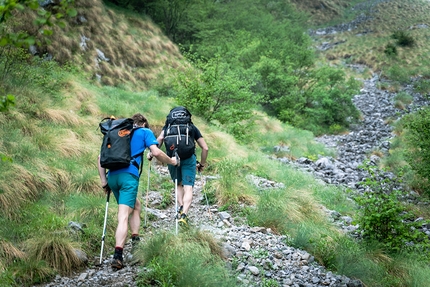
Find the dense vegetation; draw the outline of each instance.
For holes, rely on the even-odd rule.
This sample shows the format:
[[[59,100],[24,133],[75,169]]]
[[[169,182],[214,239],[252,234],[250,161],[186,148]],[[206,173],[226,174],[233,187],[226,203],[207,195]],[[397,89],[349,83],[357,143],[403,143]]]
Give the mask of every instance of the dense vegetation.
[[[77,0],[72,6],[62,7],[70,13],[56,13],[57,9],[40,12],[36,1],[0,1],[1,60],[0,105],[0,286],[27,286],[46,281],[57,273],[68,274],[82,267],[74,250],[84,250],[90,257],[99,253],[104,201],[95,166],[101,135],[96,129],[99,120],[105,115],[129,116],[135,111],[144,112],[155,132],[160,128],[170,107],[177,103],[187,103],[210,143],[211,150],[208,173],[220,175],[220,179],[209,184],[207,194],[213,202],[246,220],[247,224],[267,227],[286,236],[292,246],[308,250],[323,265],[329,269],[360,280],[368,286],[430,286],[428,249],[429,242],[404,223],[418,216],[429,218],[428,210],[402,201],[402,193],[391,189],[391,182],[382,184],[372,177],[363,183],[372,191],[350,202],[339,188],[323,185],[307,175],[268,159],[265,155],[315,158],[332,153],[313,141],[313,133],[297,128],[306,128],[316,133],[344,131],[359,116],[351,101],[359,86],[355,78],[366,77],[345,69],[345,54],[352,54],[347,63],[364,63],[387,76],[384,88],[396,91],[418,73],[423,76],[413,83],[417,92],[429,93],[428,72],[421,65],[414,71],[402,64],[415,60],[410,53],[412,49],[419,49],[424,34],[388,31],[382,42],[366,40],[369,47],[377,46],[378,55],[367,60],[353,38],[348,41],[349,52],[340,47],[323,54],[313,50],[311,38],[305,33],[310,19],[286,1],[161,1],[115,0],[105,7],[100,1]],[[215,239],[204,233],[183,233],[184,240],[175,240],[168,232],[152,236],[143,248],[142,264],[151,268],[152,272],[139,274],[139,282],[143,287],[148,281],[192,287],[203,273],[234,287],[232,269],[227,271]],[[423,110],[396,123],[397,134],[390,157],[384,158],[384,164],[420,194],[424,202],[429,192],[429,111]],[[364,241],[357,241],[338,232],[321,212],[320,204],[354,218],[361,224]],[[286,187],[270,193],[258,192],[246,179],[246,174],[254,174],[283,183]],[[163,195],[162,208],[172,205],[171,182],[153,172],[150,185]],[[49,52],[56,61],[47,61],[44,54],[34,57],[27,52],[27,44],[38,44],[39,51]],[[350,5],[340,1],[322,1],[343,20],[342,9]],[[290,146],[289,153],[273,154],[272,148],[276,144]],[[84,232],[74,232],[66,227],[71,222],[83,223]],[[98,59],[94,49],[104,47],[109,61]],[[188,265],[183,264],[177,254],[190,250]],[[169,38],[181,47],[181,53],[148,18],[152,18]],[[84,34],[90,38],[86,49],[81,49],[79,39]],[[115,203],[110,205],[109,222],[115,222]],[[107,237],[107,252],[112,252],[113,238]],[[56,38],[46,38],[51,32],[42,32],[50,26]],[[400,3],[407,11],[421,8]],[[211,268],[201,269],[202,261],[211,262]],[[76,15],[84,15],[86,21],[76,20]],[[400,31],[408,25],[402,18]],[[65,22],[54,21],[53,14]],[[113,223],[107,233],[113,234]],[[330,37],[348,37],[343,34]]]
[[[223,118],[221,125],[240,134],[237,125],[238,121],[246,122],[252,117],[250,112],[245,112],[244,108],[249,111],[255,103],[263,106],[266,112],[293,126],[310,130],[317,134],[335,130],[339,131],[346,128],[358,118],[358,113],[351,101],[352,96],[358,91],[358,84],[352,77],[348,77],[342,70],[326,66],[316,66],[315,53],[311,47],[311,39],[306,33],[305,16],[286,1],[241,0],[241,1],[128,1],[122,5],[131,7],[138,12],[148,14],[174,42],[181,46],[185,57],[201,70],[201,77],[190,73],[179,81],[180,87],[173,87],[169,94],[178,94],[181,103],[185,103],[207,120],[213,122]],[[238,109],[234,107],[235,103],[243,101],[248,98],[245,105]],[[112,1],[118,5],[122,1]],[[225,108],[230,111],[224,113]]]

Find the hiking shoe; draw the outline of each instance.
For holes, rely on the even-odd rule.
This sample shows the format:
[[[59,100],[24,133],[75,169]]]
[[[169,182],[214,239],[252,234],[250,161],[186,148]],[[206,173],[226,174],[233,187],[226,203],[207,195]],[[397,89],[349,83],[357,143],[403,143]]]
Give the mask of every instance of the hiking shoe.
[[[123,268],[124,267],[123,258],[121,257],[122,258],[115,256],[114,257],[111,262],[111,267],[114,269],[119,270]]]
[[[180,206],[178,210],[177,209],[176,219],[180,220],[183,213],[183,206]]]
[[[188,218],[186,214],[184,213],[182,213],[180,219],[179,218],[178,223],[182,226],[188,226]]]

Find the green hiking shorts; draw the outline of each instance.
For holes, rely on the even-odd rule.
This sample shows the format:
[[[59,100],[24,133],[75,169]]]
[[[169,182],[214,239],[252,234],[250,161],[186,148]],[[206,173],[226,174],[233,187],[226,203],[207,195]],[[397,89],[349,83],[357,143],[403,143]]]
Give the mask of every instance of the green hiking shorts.
[[[176,167],[168,164],[168,168],[171,176],[171,178],[174,182],[176,177],[176,173],[177,171],[178,184],[182,182],[182,185],[194,186],[194,184],[196,176],[196,156],[194,155],[189,158],[184,160],[180,159],[180,167]]]
[[[139,178],[129,173],[121,173],[119,174],[109,175],[108,182],[109,186],[111,189],[115,197],[118,204],[123,204],[128,206],[133,209],[134,209],[135,204],[138,192]]]

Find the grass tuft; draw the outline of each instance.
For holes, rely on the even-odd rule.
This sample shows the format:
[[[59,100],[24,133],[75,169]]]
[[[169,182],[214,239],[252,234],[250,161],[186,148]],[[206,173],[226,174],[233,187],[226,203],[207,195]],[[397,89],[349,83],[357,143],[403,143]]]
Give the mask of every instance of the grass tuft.
[[[215,240],[209,235],[191,229],[188,231],[183,231],[177,236],[170,233],[159,233],[152,236],[136,254],[148,269],[148,271],[140,273],[137,281],[139,286],[149,286],[153,285],[166,286],[236,286],[236,283],[232,275],[227,270],[224,265],[224,261],[220,257],[220,248],[212,248],[217,245]]]
[[[229,159],[224,159],[216,164],[215,173],[220,175],[220,179],[212,183],[211,185],[215,190],[216,197],[220,205],[228,204],[228,205],[240,203],[250,204],[254,204],[256,202],[256,198],[253,187],[246,181],[244,177],[241,173],[242,166],[242,162]]]
[[[20,259],[24,259],[26,256],[24,252],[20,250],[16,247],[10,242],[5,240],[0,240],[0,263],[1,261],[4,265],[8,265],[10,264],[16,260]]]
[[[2,163],[0,175],[0,211],[2,215],[10,219],[15,218],[20,215],[22,206],[40,196],[42,192],[38,187],[38,180],[32,173],[21,166],[14,164]],[[18,178],[15,180],[10,180],[13,178]],[[18,173],[19,178],[15,177]]]
[[[43,283],[47,281],[55,276],[55,272],[52,268],[48,266],[46,262],[42,261],[37,261],[28,259],[18,261],[11,266],[11,273],[12,273],[16,283],[20,286],[34,286],[34,284]]]
[[[69,238],[60,233],[56,233],[52,234],[48,234],[26,241],[26,248],[30,259],[37,261],[45,261],[50,266],[62,274],[71,274],[72,271],[83,265],[83,262],[78,258],[77,253],[78,247],[76,243],[71,242]]]

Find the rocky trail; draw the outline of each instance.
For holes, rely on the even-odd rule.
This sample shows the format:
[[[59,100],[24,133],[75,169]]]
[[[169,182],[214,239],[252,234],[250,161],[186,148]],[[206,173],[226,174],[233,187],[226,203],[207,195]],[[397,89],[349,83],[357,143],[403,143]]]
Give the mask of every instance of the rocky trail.
[[[231,270],[238,273],[237,278],[238,286],[260,286],[262,278],[275,280],[282,286],[362,286],[359,281],[350,279],[344,276],[334,274],[326,270],[315,262],[313,256],[305,251],[291,247],[286,244],[286,237],[273,234],[270,229],[259,227],[248,227],[242,219],[234,218],[227,212],[217,212],[217,206],[208,206],[201,203],[205,201],[201,192],[205,179],[198,178],[194,191],[193,202],[189,214],[190,224],[195,228],[207,231],[222,242],[225,255],[230,259],[234,257],[238,259],[239,263],[236,270]],[[135,280],[137,273],[143,268],[130,263],[132,258],[130,251],[131,243],[127,242],[124,255],[126,267],[118,271],[112,271],[109,264],[112,255],[104,258],[101,266],[94,266],[68,277],[57,276],[52,282],[38,286],[52,287],[57,286],[137,286]],[[160,195],[155,191],[150,191],[149,196],[149,207],[148,212],[153,214],[158,219],[148,222],[151,226],[141,233],[142,241],[153,231],[161,229],[175,233],[174,206],[164,210],[159,210],[150,207],[158,202]],[[255,177],[254,179],[262,188],[275,185],[267,180]],[[157,166],[158,172],[167,176],[167,169],[162,166]],[[98,262],[98,258],[94,258],[92,262]],[[227,268],[232,266],[227,262]],[[141,202],[146,202],[144,197]]]

